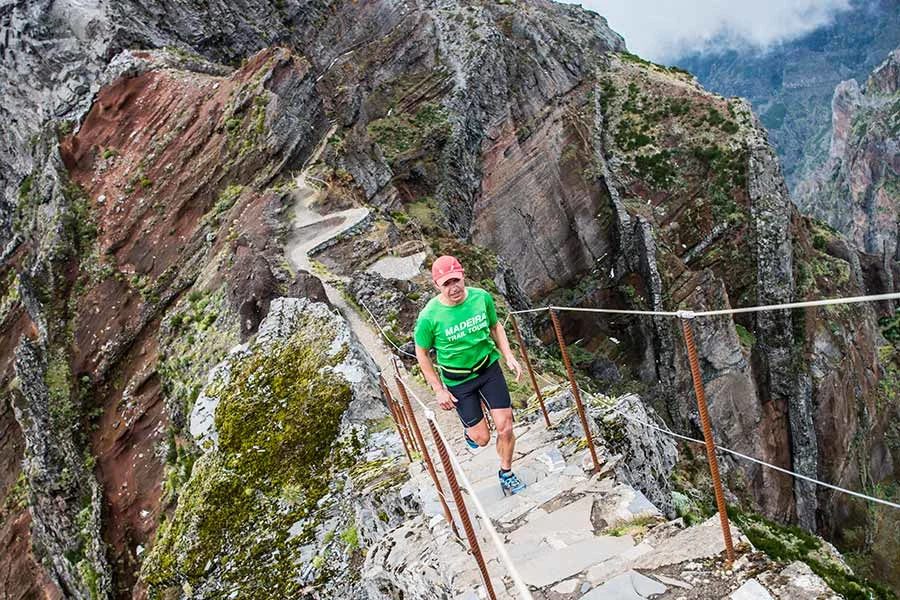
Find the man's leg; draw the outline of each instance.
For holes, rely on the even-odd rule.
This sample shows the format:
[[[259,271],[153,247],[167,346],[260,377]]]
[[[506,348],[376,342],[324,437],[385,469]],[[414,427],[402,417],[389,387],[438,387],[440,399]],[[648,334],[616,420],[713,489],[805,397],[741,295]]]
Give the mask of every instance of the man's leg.
[[[486,446],[490,441],[490,432],[488,428],[486,419],[483,416],[478,423],[470,427],[466,427],[466,432],[469,438],[482,447]]]
[[[485,403],[489,407],[497,435],[497,452],[500,459],[500,468],[505,471],[511,469],[511,465],[515,442],[511,404],[511,400],[506,382],[498,360],[483,375],[485,379],[479,390]]]
[[[479,446],[485,447],[490,441],[490,434],[481,404],[481,397],[479,393],[476,380],[453,386],[448,386],[448,390],[457,400],[456,411],[464,427],[465,434]]]
[[[495,363],[491,369],[486,373],[486,380],[480,391],[491,410],[491,414],[497,434],[497,450],[500,461],[500,469],[498,473],[501,489],[504,495],[516,494],[525,489],[526,485],[512,471],[512,461],[515,445],[511,401],[507,385],[499,365]]]
[[[511,408],[491,410],[491,414],[497,433],[497,452],[499,456],[501,469],[507,470],[511,469],[512,460],[515,444],[515,438],[513,430],[513,421]]]

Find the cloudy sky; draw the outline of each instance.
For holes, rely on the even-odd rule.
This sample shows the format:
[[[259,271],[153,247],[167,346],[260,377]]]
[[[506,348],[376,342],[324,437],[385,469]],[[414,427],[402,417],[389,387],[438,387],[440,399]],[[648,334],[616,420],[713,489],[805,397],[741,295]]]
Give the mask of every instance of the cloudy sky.
[[[754,0],[750,2],[741,2],[734,0],[703,0],[679,1],[657,0],[580,0],[580,4],[606,17],[613,29],[624,36],[630,51],[657,62],[665,62],[675,58],[686,51],[706,49],[713,45],[750,46],[763,49],[775,43],[791,40],[833,20],[843,10],[849,8],[850,0]]]

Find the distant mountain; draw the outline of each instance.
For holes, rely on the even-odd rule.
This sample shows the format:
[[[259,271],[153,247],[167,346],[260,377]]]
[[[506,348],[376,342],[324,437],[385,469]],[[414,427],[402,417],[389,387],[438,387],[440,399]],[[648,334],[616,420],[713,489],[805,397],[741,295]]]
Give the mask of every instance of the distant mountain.
[[[705,88],[727,96],[740,96],[748,99],[770,133],[770,139],[782,161],[786,180],[792,191],[803,176],[823,163],[828,156],[832,97],[836,84],[854,78],[861,81],[900,43],[900,0],[853,0],[851,9],[839,14],[833,23],[794,41],[777,46],[763,53],[751,50],[688,55],[673,62],[695,74]]]
[[[855,79],[843,82],[835,89],[832,105],[833,117],[828,160],[818,169],[799,183],[796,189],[795,201],[802,211],[817,217],[850,238],[857,248],[869,254],[882,255],[887,259],[900,260],[900,248],[897,243],[898,217],[900,210],[900,47],[888,56],[866,81],[858,83]]]

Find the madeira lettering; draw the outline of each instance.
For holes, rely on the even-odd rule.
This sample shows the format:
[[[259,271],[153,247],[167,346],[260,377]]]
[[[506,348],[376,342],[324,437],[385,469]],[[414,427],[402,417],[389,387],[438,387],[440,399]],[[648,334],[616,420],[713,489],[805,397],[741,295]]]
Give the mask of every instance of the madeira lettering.
[[[445,329],[444,333],[448,340],[452,341],[460,339],[471,333],[487,327],[487,317],[486,313],[481,313]]]

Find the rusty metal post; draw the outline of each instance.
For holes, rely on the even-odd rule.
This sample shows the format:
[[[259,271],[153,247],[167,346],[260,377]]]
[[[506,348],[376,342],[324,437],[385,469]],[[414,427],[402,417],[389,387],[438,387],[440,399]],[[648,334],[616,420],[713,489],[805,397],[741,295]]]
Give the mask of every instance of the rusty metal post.
[[[529,357],[514,316],[510,314],[511,323],[525,363],[531,382],[544,417],[547,429],[551,427],[549,418],[540,389],[537,383]]]
[[[399,401],[394,400],[396,410],[399,415],[407,436],[412,452],[417,452],[421,453],[412,431],[412,428],[409,422],[405,411]]]
[[[713,439],[700,369],[691,325],[688,319],[682,317],[681,322],[688,355],[693,383],[705,441],[707,455],[714,487],[715,495],[726,548],[727,558],[729,565],[734,562],[735,556],[722,486],[720,478],[715,450],[715,443]]]
[[[419,452],[419,449],[413,435],[411,426],[408,421],[405,412],[397,400],[390,396],[386,383],[385,381],[383,384],[385,389],[393,403],[394,410],[397,414],[402,429],[406,436],[407,441],[409,445],[411,453]]]
[[[453,532],[457,538],[461,537],[459,533],[443,494],[443,490],[421,433],[410,402],[408,394],[402,381],[397,375],[395,380],[407,414],[408,418],[412,425],[413,430],[428,470],[434,482],[445,517]]]
[[[435,443],[459,513],[469,543],[470,549],[478,564],[490,599],[497,600],[484,559],[460,490],[447,449],[435,425],[431,420],[427,419]]]
[[[492,419],[490,415],[490,408],[482,398],[481,404],[484,417],[489,431],[493,431],[495,428]]]
[[[399,436],[401,439],[404,449],[409,461],[412,462],[412,455],[408,443],[406,435],[407,435],[399,416],[392,397],[382,375],[379,375],[379,383],[386,400],[386,402],[390,412]]]
[[[568,374],[572,391],[576,404],[577,409],[586,437],[588,447],[594,466],[595,472],[600,472],[600,465],[587,421],[578,386],[575,380],[573,369],[568,356],[558,317],[555,310],[551,309],[550,314],[561,351],[563,360]]]
[[[422,451],[419,447],[418,443],[414,436],[412,426],[410,423],[409,418],[404,408],[400,402],[395,399],[395,405],[396,409],[399,414],[404,427],[407,433],[411,448],[412,451],[421,453]]]
[[[412,428],[409,422],[405,411],[400,402],[395,399],[395,408],[400,418],[401,423],[406,433],[410,447],[412,452],[421,452],[413,435]],[[399,378],[400,374],[397,363],[399,362],[394,356],[393,360],[396,375],[395,379]]]

